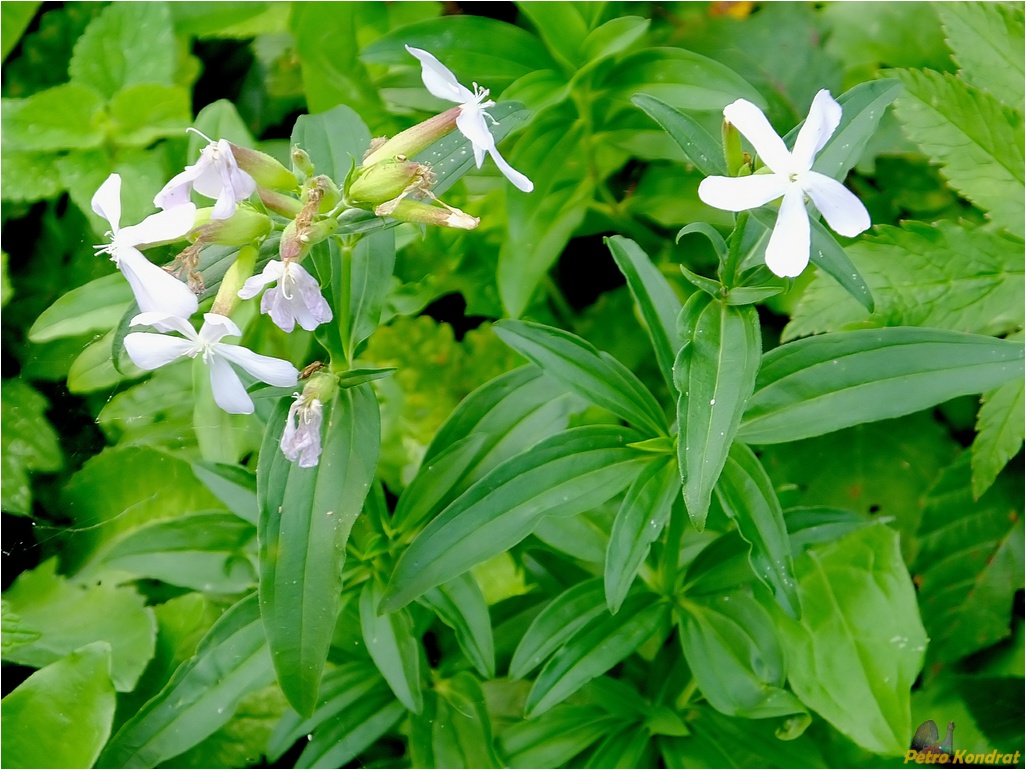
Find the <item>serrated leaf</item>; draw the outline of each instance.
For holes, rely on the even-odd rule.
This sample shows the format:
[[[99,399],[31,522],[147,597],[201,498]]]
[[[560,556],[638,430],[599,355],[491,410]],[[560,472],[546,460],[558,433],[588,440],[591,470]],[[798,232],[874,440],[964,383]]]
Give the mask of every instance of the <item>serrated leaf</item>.
[[[32,495],[29,476],[32,471],[53,472],[60,470],[63,460],[57,433],[44,416],[49,405],[45,398],[21,379],[4,380],[0,392],[0,421],[4,426],[0,443],[0,506],[5,513],[28,516],[32,510]]]
[[[16,150],[5,144],[0,152],[0,162],[5,170],[0,181],[0,195],[4,201],[29,202],[54,198],[63,188],[56,162],[58,157],[57,153],[21,151]]]
[[[979,499],[994,481],[1001,470],[1019,450],[1023,443],[1026,420],[1026,408],[1024,404],[1024,382],[1020,380],[1008,383],[993,391],[984,394],[976,425],[977,435],[972,444],[972,488],[974,498]]]
[[[0,637],[2,641],[0,645],[0,653],[3,658],[8,658],[10,653],[17,647],[34,642],[41,636],[41,632],[27,626],[19,615],[15,613],[7,600],[3,599],[0,603],[2,610],[2,626],[0,626]]]
[[[101,125],[104,118],[104,100],[95,90],[83,85],[69,83],[46,90],[22,100],[4,99],[2,103],[2,130],[5,138],[4,143],[7,149],[31,151],[54,151],[100,147],[104,137]]]
[[[1023,535],[1021,477],[1001,478],[980,500],[973,502],[969,488],[970,470],[968,456],[964,455],[942,474],[928,496],[919,534],[921,545],[915,568],[921,579],[920,600],[924,621],[931,638],[929,657],[931,662],[950,663],[1008,636],[1013,593],[1023,586]]]
[[[395,611],[378,615],[377,608],[383,592],[370,580],[362,589],[359,602],[361,627],[366,648],[379,671],[401,703],[414,714],[420,714],[424,707],[420,666],[420,644],[413,631],[413,620],[405,607]]]
[[[1013,3],[942,3],[937,8],[954,60],[958,63],[961,76],[972,85],[988,91],[1007,104],[1022,112],[1024,105],[1024,81],[1026,75],[1022,53],[1026,40],[1022,7]]]
[[[1024,152],[1026,148],[1023,115],[1004,106],[993,96],[968,85],[952,75],[928,71],[898,70],[897,74],[907,89],[894,107],[907,134],[933,162],[941,164],[940,172],[957,192],[985,210],[996,224],[1021,238],[1025,234],[1022,213],[1024,205]]]
[[[777,443],[820,435],[860,423],[896,417],[924,409],[962,395],[984,392],[1023,375],[1023,350],[1021,344],[984,336],[909,327],[895,327],[876,330],[862,330],[818,336],[782,345],[766,354],[738,438],[749,443]]]
[[[161,138],[181,135],[190,122],[191,116],[190,92],[180,86],[143,83],[126,86],[113,95],[109,105],[112,137],[119,146],[144,147]]]

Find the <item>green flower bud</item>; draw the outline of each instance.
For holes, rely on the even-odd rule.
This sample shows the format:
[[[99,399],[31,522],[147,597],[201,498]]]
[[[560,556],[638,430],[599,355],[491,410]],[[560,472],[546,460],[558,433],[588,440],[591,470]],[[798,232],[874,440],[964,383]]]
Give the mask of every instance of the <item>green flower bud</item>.
[[[315,171],[313,164],[308,154],[303,150],[297,146],[292,148],[291,156],[294,169],[305,177],[309,178],[314,175]]]
[[[267,215],[249,208],[239,206],[229,219],[211,219],[212,208],[205,208],[197,210],[192,236],[194,240],[200,240],[204,243],[231,246],[242,246],[264,238],[270,233],[273,223]]]
[[[440,208],[420,202],[404,199],[394,204],[390,202],[378,206],[374,212],[380,216],[389,216],[400,221],[407,222],[429,224],[459,229],[473,230],[479,223],[479,219],[452,207]]]
[[[303,208],[302,202],[295,198],[260,187],[257,191],[261,201],[268,210],[290,219],[295,218]]]
[[[270,155],[252,149],[230,144],[232,152],[239,167],[250,175],[256,182],[258,186],[275,189],[294,190],[298,185],[298,181],[295,175]]]
[[[342,199],[341,193],[333,181],[325,175],[318,175],[307,181],[302,197],[302,201],[307,204],[316,198],[319,202],[315,213],[324,214],[330,212]]]
[[[305,226],[298,220],[291,222],[285,227],[279,246],[279,253],[282,260],[302,260],[313,246],[329,237],[338,227],[337,221],[333,219],[324,219]]]
[[[383,161],[403,156],[408,158],[414,156],[456,128],[456,120],[460,113],[461,107],[457,106],[403,131],[377,147],[372,147],[364,158],[362,165],[367,167]]]
[[[252,245],[246,245],[241,248],[238,255],[223,277],[210,312],[229,317],[241,300],[238,295],[238,291],[242,288],[246,280],[253,275],[258,249]]]
[[[735,126],[725,119],[722,124],[722,135],[724,150],[724,154],[729,176],[738,176],[741,168],[744,164],[744,153],[741,144],[740,134]]]
[[[394,199],[412,189],[428,189],[433,178],[429,167],[400,157],[381,161],[371,166],[357,169],[355,181],[351,184],[347,198],[355,205],[368,204],[368,208]]]

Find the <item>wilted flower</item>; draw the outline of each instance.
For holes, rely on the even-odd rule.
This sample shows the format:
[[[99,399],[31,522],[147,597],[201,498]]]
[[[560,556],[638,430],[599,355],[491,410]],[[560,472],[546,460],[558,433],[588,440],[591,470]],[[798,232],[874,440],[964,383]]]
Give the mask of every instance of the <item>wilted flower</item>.
[[[812,170],[815,157],[839,125],[843,109],[826,90],[820,90],[814,99],[808,116],[790,152],[757,106],[741,98],[724,108],[724,115],[750,142],[771,173],[759,173],[742,177],[708,176],[699,186],[699,196],[705,203],[724,210],[737,211],[758,207],[783,196],[780,210],[766,250],[766,265],[775,275],[789,277],[798,276],[808,264],[811,244],[809,217],[805,207],[805,195],[809,197],[832,228],[841,235],[853,237],[871,226],[870,216],[861,201],[838,181]]]
[[[458,82],[452,72],[429,52],[406,45],[406,49],[422,63],[422,80],[430,93],[441,99],[460,103],[460,113],[456,120],[457,127],[472,143],[476,166],[480,168],[486,153],[490,154],[504,176],[520,190],[531,193],[534,185],[526,176],[512,168],[499,153],[485,119],[494,121],[485,109],[494,106],[495,102],[487,99],[490,90],[482,88],[475,82],[473,93]]]
[[[217,199],[211,215],[211,219],[227,219],[234,214],[237,203],[246,199],[255,192],[257,185],[251,175],[239,168],[229,143],[223,139],[216,142],[201,134],[209,143],[201,152],[199,160],[186,168],[170,180],[154,199],[154,205],[168,211],[188,201],[191,188],[205,197]]]
[[[248,299],[255,297],[266,285],[277,282],[277,286],[264,292],[261,302],[261,312],[269,315],[275,324],[287,332],[292,332],[297,321],[302,328],[311,331],[319,325],[332,319],[332,313],[315,279],[299,264],[290,260],[283,261],[273,260],[267,263],[263,272],[248,279],[238,293],[239,298]]]
[[[288,412],[284,431],[280,443],[280,447],[285,457],[292,462],[298,461],[299,467],[308,468],[317,466],[321,452],[322,403],[316,396],[307,393],[297,394]]]
[[[253,412],[254,405],[239,377],[230,364],[234,363],[262,382],[278,386],[291,386],[297,384],[298,372],[292,364],[282,360],[257,354],[239,345],[220,342],[225,335],[241,336],[241,329],[227,317],[212,313],[205,313],[203,326],[197,334],[189,322],[182,318],[159,313],[143,313],[132,319],[132,325],[150,325],[162,330],[180,332],[183,337],[143,332],[134,332],[127,335],[124,341],[126,351],[135,365],[149,372],[183,357],[194,358],[199,354],[210,370],[210,382],[215,402],[226,412],[234,414],[248,414]]]
[[[111,244],[96,245],[97,253],[108,254],[130,284],[141,312],[158,312],[187,318],[198,309],[197,297],[184,283],[151,262],[138,250],[138,246],[175,241],[185,236],[193,227],[197,209],[191,203],[149,216],[137,225],[120,228],[121,206],[120,195],[122,178],[117,174],[111,174],[95,193],[91,202],[92,208],[97,215],[107,220],[111,227]]]

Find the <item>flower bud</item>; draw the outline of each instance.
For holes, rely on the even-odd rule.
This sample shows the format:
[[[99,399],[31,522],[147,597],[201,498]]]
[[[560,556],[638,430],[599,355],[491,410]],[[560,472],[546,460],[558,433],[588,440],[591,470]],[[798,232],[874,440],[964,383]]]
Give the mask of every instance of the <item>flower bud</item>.
[[[316,199],[319,201],[316,212],[322,214],[330,212],[341,200],[341,193],[333,181],[325,175],[318,175],[307,181],[302,197],[304,204]]]
[[[261,201],[268,210],[290,219],[295,218],[303,208],[302,202],[293,197],[260,187],[257,191]]]
[[[429,187],[433,177],[428,166],[404,159],[404,157],[383,160],[371,166],[357,169],[355,181],[351,185],[347,196],[354,205],[371,204],[368,207],[395,199],[409,190]]]
[[[279,247],[279,253],[282,260],[298,260],[303,258],[313,246],[329,237],[338,227],[337,221],[333,219],[324,219],[305,226],[298,220],[289,223],[283,232]]]
[[[387,203],[378,206],[374,212],[380,216],[389,216],[403,222],[421,223],[466,230],[474,229],[479,223],[479,219],[452,207],[440,208],[420,202],[404,199],[395,204]]]
[[[456,106],[398,134],[376,148],[372,148],[364,158],[362,165],[366,167],[399,156],[412,157],[456,128],[456,120],[460,114],[461,106]]]
[[[230,144],[232,152],[239,167],[251,176],[259,186],[275,189],[293,190],[298,186],[298,181],[295,175],[270,155],[252,149]]]
[[[313,164],[308,154],[303,150],[297,146],[292,148],[291,156],[293,167],[297,172],[308,178],[314,175],[315,171]]]
[[[240,302],[238,292],[253,273],[258,252],[257,248],[252,245],[242,246],[236,258],[223,277],[210,312],[228,317]]]
[[[211,219],[214,208],[206,208],[197,210],[194,228],[192,235],[195,240],[200,240],[204,243],[231,246],[241,246],[266,237],[271,231],[273,223],[267,215],[249,208],[237,207],[234,214],[227,219]]]
[[[722,135],[724,151],[724,156],[728,171],[728,176],[738,176],[741,168],[744,164],[744,155],[741,144],[740,134],[735,126],[725,119],[722,124]]]

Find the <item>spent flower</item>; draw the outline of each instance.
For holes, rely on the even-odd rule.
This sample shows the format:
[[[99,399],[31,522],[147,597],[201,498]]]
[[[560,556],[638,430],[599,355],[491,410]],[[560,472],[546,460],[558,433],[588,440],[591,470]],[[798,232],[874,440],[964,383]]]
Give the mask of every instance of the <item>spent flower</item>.
[[[766,265],[777,276],[792,277],[799,275],[808,264],[811,244],[810,224],[804,197],[810,198],[832,229],[843,236],[854,237],[871,226],[870,216],[861,201],[838,181],[812,169],[815,156],[825,145],[840,123],[842,109],[827,90],[820,90],[814,98],[809,114],[796,139],[791,152],[772,128],[763,112],[751,102],[741,98],[724,108],[724,117],[749,140],[770,173],[758,173],[741,177],[712,176],[703,180],[699,187],[699,196],[707,204],[724,210],[737,211],[755,208],[782,197],[780,209],[766,251]]]
[[[275,324],[286,332],[292,332],[297,321],[304,330],[311,331],[321,324],[332,320],[332,313],[320,290],[318,283],[300,264],[291,260],[271,260],[261,273],[248,279],[238,293],[239,298],[248,299],[254,297],[266,286],[273,283],[278,285],[265,291],[261,300],[261,312],[269,315]]]
[[[237,203],[245,200],[256,191],[257,185],[252,176],[239,167],[229,142],[223,139],[216,142],[200,134],[209,144],[203,149],[197,162],[189,166],[170,180],[154,199],[154,205],[166,210],[172,209],[189,201],[190,189],[206,197],[217,200],[211,215],[211,219],[227,219],[234,214]]]
[[[294,394],[295,400],[289,409],[283,434],[280,443],[281,450],[288,461],[297,462],[300,468],[316,467],[321,453],[321,428],[323,416],[322,403],[315,395],[305,392]]]

